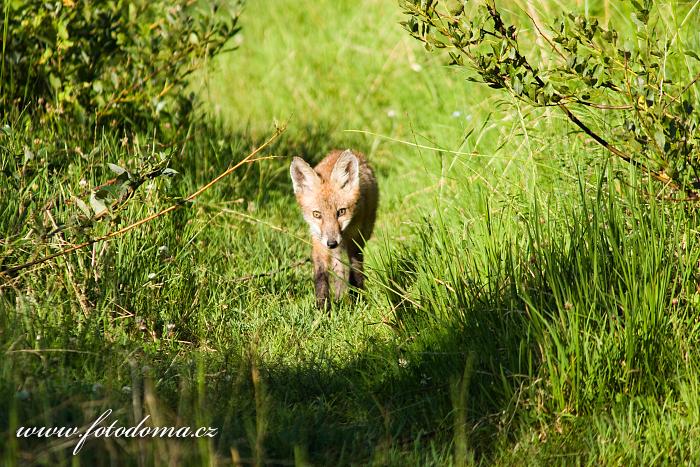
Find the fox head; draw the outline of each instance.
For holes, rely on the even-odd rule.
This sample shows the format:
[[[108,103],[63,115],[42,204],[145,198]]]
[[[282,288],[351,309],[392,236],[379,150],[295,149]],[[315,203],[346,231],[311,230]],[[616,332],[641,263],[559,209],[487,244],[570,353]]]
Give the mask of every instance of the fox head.
[[[319,240],[321,244],[333,249],[339,246],[343,240],[343,234],[351,223],[360,194],[359,165],[358,159],[349,149],[339,155],[329,174],[322,170],[316,171],[301,158],[295,156],[290,167],[290,172],[296,197],[306,221],[309,225],[313,236]]]

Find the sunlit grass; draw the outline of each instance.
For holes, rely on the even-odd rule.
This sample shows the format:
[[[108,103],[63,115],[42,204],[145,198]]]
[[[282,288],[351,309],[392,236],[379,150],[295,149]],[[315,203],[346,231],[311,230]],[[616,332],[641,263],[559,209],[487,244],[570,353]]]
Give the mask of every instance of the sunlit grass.
[[[209,114],[224,123],[192,128],[191,138],[172,157],[171,166],[182,175],[143,187],[118,220],[105,219],[86,231],[74,229],[46,240],[41,231],[50,221],[40,207],[52,202],[51,216],[60,224],[78,212],[70,198],[111,178],[106,162],[131,165],[153,151],[153,135],[84,134],[80,129],[28,127],[7,117],[0,168],[0,254],[3,266],[29,260],[150,215],[197,189],[247,154],[273,131],[272,121],[288,122],[288,129],[266,154],[277,157],[241,169],[192,203],[115,240],[23,272],[3,283],[0,293],[0,453],[6,463],[70,464],[75,458],[55,440],[15,440],[18,425],[84,425],[110,407],[126,425],[149,413],[154,423],[219,427],[219,436],[207,442],[89,440],[77,462],[146,464],[281,463],[407,465],[580,463],[605,464],[694,463],[698,461],[698,363],[697,220],[691,208],[652,200],[627,185],[646,186],[629,169],[610,162],[554,113],[536,113],[471,82],[414,43],[400,27],[401,11],[392,1],[267,2],[250,0],[242,18],[243,40],[238,50],[217,60],[202,89]],[[310,264],[295,265],[308,256],[307,231],[292,197],[287,165],[295,154],[315,161],[335,147],[353,147],[366,153],[378,172],[381,200],[377,230],[367,249],[368,289],[358,302],[342,301],[327,315],[315,310]],[[596,12],[607,2],[586,2]]]

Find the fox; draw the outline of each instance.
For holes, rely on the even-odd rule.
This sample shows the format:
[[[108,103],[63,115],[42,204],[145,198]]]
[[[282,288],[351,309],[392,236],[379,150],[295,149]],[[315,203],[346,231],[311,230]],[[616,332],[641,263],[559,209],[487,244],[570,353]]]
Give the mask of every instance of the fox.
[[[329,272],[334,274],[334,296],[337,301],[345,292],[347,284],[357,289],[364,289],[363,250],[373,231],[376,218],[379,196],[378,184],[373,171],[362,153],[347,149],[331,151],[313,168],[300,157],[294,157],[290,166],[290,171],[294,193],[304,219],[309,226],[312,239],[313,278],[317,308],[328,311],[331,306],[329,283]]]

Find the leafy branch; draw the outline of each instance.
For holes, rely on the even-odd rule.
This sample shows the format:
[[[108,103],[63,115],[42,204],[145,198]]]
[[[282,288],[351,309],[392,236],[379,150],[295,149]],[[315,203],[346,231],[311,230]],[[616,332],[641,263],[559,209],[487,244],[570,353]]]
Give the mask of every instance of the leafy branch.
[[[622,37],[613,26],[602,27],[597,20],[569,13],[554,21],[549,28],[551,35],[547,35],[531,16],[535,30],[549,49],[541,52],[554,60],[534,62],[522,52],[517,27],[506,20],[493,0],[449,2],[456,8],[450,9],[437,0],[402,0],[401,4],[409,18],[402,23],[412,36],[424,43],[428,50],[446,50],[454,66],[467,66],[475,71],[480,79],[470,79],[504,91],[534,107],[558,107],[572,124],[616,157],[636,167],[675,192],[684,192],[688,199],[697,199],[700,185],[700,140],[698,136],[699,116],[694,110],[697,104],[687,92],[700,80],[700,75],[684,84],[674,78],[682,73],[672,70],[673,53],[666,42],[656,40],[658,24],[653,21],[653,1],[631,2],[634,12],[632,18],[637,30],[635,37]],[[587,108],[591,112],[604,112],[613,125],[609,130],[596,128],[574,112],[577,108]],[[685,52],[690,58],[700,60],[694,52]]]

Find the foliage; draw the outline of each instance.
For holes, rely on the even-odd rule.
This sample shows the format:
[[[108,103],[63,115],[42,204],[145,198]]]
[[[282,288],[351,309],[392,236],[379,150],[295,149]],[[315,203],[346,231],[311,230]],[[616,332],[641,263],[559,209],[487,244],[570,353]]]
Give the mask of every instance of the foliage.
[[[225,50],[226,43],[240,30],[237,25],[241,1],[215,2],[148,0],[70,0],[41,2],[30,0],[11,0],[3,3],[4,27],[2,38],[2,61],[0,71],[0,109],[14,108],[48,117],[55,116],[85,122],[137,127],[150,120],[158,120],[166,126],[179,125],[185,122],[192,108],[194,96],[188,88],[192,73],[203,66],[208,58]]]
[[[642,178],[632,169],[616,186],[607,161],[564,121],[523,106],[513,113],[488,86],[464,86],[463,75],[406,39],[395,3],[370,0],[254,0],[247,3],[246,41],[237,53],[222,59],[206,96],[229,122],[226,127],[194,125],[176,149],[147,133],[116,132],[107,127],[91,133],[69,121],[48,125],[10,121],[0,134],[0,269],[29,261],[119,229],[164,209],[201,187],[263,141],[272,114],[283,120],[293,113],[289,128],[268,152],[277,157],[248,166],[178,209],[117,238],[12,274],[0,275],[0,464],[158,465],[167,464],[351,465],[516,465],[700,465],[700,312],[698,214],[680,203],[659,203],[630,188]],[[339,302],[329,315],[315,312],[310,264],[295,265],[309,255],[307,229],[292,196],[287,166],[293,154],[315,159],[335,147],[354,147],[367,153],[378,175],[382,198],[376,231],[366,250],[367,289],[358,302]],[[88,426],[107,408],[118,426],[135,426],[146,415],[146,424],[219,427],[213,440],[90,437],[79,456],[72,456],[72,439],[17,439],[17,426]],[[73,196],[85,201],[113,178],[125,189],[112,192],[115,215],[103,215],[86,230],[68,224],[84,215]],[[52,220],[67,227],[56,235],[42,236],[38,229],[54,229]],[[537,2],[538,7],[554,9],[557,2]],[[181,173],[168,178],[167,166]],[[144,181],[131,196],[129,187]]]
[[[700,103],[690,92],[700,76],[688,77],[690,68],[682,71],[672,65],[684,59],[684,54],[692,60],[700,61],[700,57],[693,51],[684,51],[675,44],[678,33],[661,38],[663,25],[653,1],[631,2],[634,9],[632,16],[636,31],[621,32],[610,22],[605,28],[597,19],[567,12],[551,23],[549,35],[531,18],[546,50],[539,61],[534,61],[525,55],[518,37],[518,28],[503,15],[493,0],[482,2],[440,2],[436,0],[406,0],[401,2],[410,19],[402,23],[412,36],[425,43],[428,49],[447,49],[453,65],[471,67],[483,82],[495,89],[504,89],[518,99],[536,107],[556,106],[580,129],[616,156],[638,167],[654,178],[693,197],[697,197],[700,180],[700,114],[695,110]],[[598,113],[614,113],[607,128],[594,128],[594,114],[583,120],[571,110],[579,108]]]

